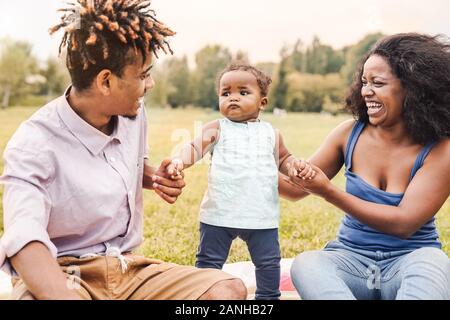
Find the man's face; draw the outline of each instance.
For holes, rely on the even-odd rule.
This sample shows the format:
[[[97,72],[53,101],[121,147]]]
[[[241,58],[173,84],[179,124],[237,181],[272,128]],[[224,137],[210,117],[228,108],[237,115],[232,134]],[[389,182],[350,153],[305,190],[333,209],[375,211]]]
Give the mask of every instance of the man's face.
[[[112,115],[118,115],[130,118],[134,118],[138,115],[138,110],[143,104],[145,95],[147,91],[152,89],[155,83],[150,73],[152,66],[152,55],[149,53],[146,58],[146,62],[142,63],[142,55],[140,54],[134,59],[134,63],[127,65],[124,69],[122,77],[114,76],[111,82],[111,88],[110,103],[108,109]]]

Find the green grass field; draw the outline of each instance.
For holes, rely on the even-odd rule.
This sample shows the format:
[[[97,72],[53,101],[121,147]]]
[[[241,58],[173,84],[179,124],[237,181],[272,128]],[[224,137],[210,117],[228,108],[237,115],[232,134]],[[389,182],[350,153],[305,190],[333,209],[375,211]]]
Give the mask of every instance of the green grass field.
[[[145,213],[145,241],[140,251],[146,255],[165,260],[185,264],[194,264],[198,239],[198,210],[204,192],[207,186],[207,164],[199,164],[186,171],[186,180],[187,186],[175,205],[167,205],[151,191],[145,191],[144,205]],[[281,200],[280,243],[283,257],[288,258],[295,256],[302,251],[322,248],[327,242],[335,238],[342,212],[319,198],[311,196],[296,203]],[[195,122],[204,122],[220,117],[218,113],[195,109],[174,110],[166,109],[148,109],[150,157],[152,164],[158,164],[164,157],[169,156],[174,147],[180,143],[180,136],[193,137]],[[269,114],[264,114],[263,119],[269,121],[280,130],[290,151],[299,157],[309,157],[317,148],[331,129],[348,117],[344,116],[335,117],[316,114],[291,114],[283,118],[277,118]],[[37,109],[27,108],[12,108],[0,112],[0,150],[2,154],[8,140],[20,123],[31,115]],[[450,254],[450,200],[447,200],[437,216],[437,223],[445,253]],[[228,262],[233,262],[251,259],[250,258],[244,243],[238,239],[233,244]],[[341,187],[345,186],[342,172],[333,181]],[[3,162],[0,160],[0,170],[3,171]],[[0,206],[1,219],[3,214]]]

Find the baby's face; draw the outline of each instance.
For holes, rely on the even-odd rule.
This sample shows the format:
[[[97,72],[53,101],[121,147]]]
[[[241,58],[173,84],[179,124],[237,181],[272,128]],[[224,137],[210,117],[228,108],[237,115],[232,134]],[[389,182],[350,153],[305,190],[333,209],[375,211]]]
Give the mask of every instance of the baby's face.
[[[229,119],[236,122],[253,121],[257,119],[261,110],[263,110],[267,102],[267,98],[261,96],[260,89],[255,77],[252,73],[245,71],[238,70],[225,73],[220,80],[219,85],[219,102],[220,112]]]

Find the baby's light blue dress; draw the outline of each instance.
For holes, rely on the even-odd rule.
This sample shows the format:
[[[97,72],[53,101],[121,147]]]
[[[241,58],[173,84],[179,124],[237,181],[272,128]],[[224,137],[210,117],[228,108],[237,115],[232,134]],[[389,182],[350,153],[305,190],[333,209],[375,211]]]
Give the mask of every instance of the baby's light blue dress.
[[[208,180],[208,188],[201,203],[200,212],[200,221],[207,224],[224,227],[246,229],[265,229],[278,228],[279,224],[278,166],[277,164],[276,135],[272,126],[264,121],[240,123],[225,118],[219,120],[220,126],[220,132],[218,140],[211,151],[212,154]]]

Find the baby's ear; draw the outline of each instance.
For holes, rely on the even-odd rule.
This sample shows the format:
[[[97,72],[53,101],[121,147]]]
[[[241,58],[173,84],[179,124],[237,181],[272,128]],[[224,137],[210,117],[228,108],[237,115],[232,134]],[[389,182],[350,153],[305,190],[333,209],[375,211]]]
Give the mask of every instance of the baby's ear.
[[[268,99],[267,97],[263,97],[261,100],[261,103],[259,108],[261,111],[265,110],[265,106],[266,107],[268,103]]]

